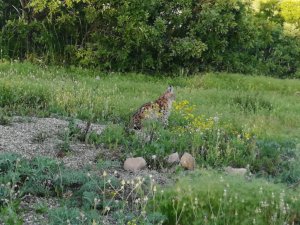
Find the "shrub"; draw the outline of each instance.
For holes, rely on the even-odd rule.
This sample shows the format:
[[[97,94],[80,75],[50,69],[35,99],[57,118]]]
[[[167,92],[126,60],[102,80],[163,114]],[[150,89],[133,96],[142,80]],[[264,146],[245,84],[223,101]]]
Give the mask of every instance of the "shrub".
[[[300,43],[298,38],[286,35],[283,24],[285,17],[289,22],[290,18],[276,14],[280,9],[278,1],[272,1],[270,5],[264,4],[260,12],[255,13],[250,1],[235,0],[231,1],[213,0],[194,0],[162,2],[158,0],[142,3],[138,0],[131,0],[130,3],[126,0],[111,2],[92,0],[71,0],[60,4],[47,0],[42,3],[38,0],[33,0],[28,3],[22,2],[21,7],[17,1],[10,4],[0,2],[5,13],[0,16],[0,43],[2,47],[1,58],[12,58],[27,59],[40,63],[53,63],[79,65],[85,67],[98,67],[102,70],[109,71],[135,71],[148,73],[191,74],[206,70],[267,74],[272,76],[291,77],[299,70]],[[10,9],[19,7],[22,17]]]

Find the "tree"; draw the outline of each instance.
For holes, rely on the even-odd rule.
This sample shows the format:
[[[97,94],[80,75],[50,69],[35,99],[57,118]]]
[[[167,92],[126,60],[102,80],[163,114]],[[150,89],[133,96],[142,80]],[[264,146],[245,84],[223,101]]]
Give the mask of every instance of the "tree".
[[[280,4],[281,10],[281,14],[284,18],[286,22],[295,24],[299,29],[300,27],[300,0],[282,0]]]

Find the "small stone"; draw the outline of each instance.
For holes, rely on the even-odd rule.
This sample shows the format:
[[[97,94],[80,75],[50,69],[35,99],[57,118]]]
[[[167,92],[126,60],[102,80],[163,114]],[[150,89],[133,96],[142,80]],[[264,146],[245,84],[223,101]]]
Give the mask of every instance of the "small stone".
[[[180,162],[181,166],[189,170],[194,170],[195,168],[196,162],[195,164],[195,159],[192,155],[188,153],[184,153],[182,157],[181,158]]]
[[[178,153],[176,152],[177,153],[170,154],[166,159],[167,163],[172,164],[179,163],[180,161]]]
[[[227,174],[239,175],[243,176],[247,173],[247,169],[245,168],[234,168],[229,166],[224,168],[225,172],[229,173]]]
[[[125,160],[124,164],[124,168],[125,170],[135,172],[140,170],[146,167],[147,164],[144,158],[140,157],[135,157],[137,158],[129,158]]]

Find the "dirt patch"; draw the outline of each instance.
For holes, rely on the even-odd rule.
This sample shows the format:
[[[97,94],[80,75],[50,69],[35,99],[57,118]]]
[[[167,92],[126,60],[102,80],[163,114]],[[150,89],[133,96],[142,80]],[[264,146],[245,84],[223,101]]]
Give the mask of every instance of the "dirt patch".
[[[56,156],[58,152],[57,146],[62,142],[61,138],[61,134],[67,129],[69,122],[66,120],[54,118],[38,118],[32,117],[28,118],[14,117],[11,124],[8,126],[4,126],[0,125],[0,153],[8,152],[20,154],[22,156],[30,159],[39,156],[43,156],[57,159],[64,163],[66,167],[81,168],[85,165],[93,163],[96,157],[102,150],[91,145],[88,145],[78,142],[71,143],[72,152],[65,157],[61,158],[57,158]],[[100,134],[105,129],[105,125],[92,124],[90,129]],[[84,127],[86,123],[81,120],[76,121],[79,127]]]

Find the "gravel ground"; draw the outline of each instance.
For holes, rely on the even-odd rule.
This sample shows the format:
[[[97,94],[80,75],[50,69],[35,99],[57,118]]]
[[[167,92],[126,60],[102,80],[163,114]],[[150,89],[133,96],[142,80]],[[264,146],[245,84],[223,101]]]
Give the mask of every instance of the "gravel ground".
[[[65,120],[54,118],[37,118],[33,117],[29,118],[14,117],[11,125],[7,126],[0,126],[0,153],[9,152],[17,153],[26,158],[33,158],[37,156],[45,156],[53,158],[56,158],[64,163],[67,167],[78,168],[82,168],[84,165],[92,163],[101,150],[91,145],[87,145],[79,142],[71,143],[72,153],[62,158],[57,158],[56,156],[58,152],[58,144],[62,143],[61,135],[68,126],[69,122]],[[90,129],[100,134],[104,130],[105,126],[103,125],[92,124]],[[81,121],[77,121],[80,128],[85,128],[85,123]]]

